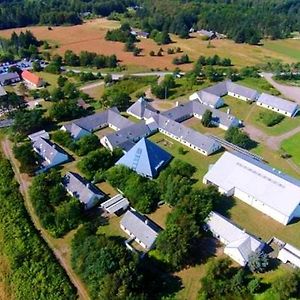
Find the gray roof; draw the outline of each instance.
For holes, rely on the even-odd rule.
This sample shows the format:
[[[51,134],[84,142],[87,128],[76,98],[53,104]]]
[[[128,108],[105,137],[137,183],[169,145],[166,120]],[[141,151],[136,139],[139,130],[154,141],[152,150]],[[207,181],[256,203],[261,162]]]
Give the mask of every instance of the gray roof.
[[[87,181],[78,174],[71,172],[67,172],[63,179],[63,184],[67,190],[68,190],[72,193],[74,197],[78,198],[81,203],[87,204],[91,200],[90,199],[95,197],[100,199],[104,197],[104,194],[97,188],[94,185]]]
[[[143,119],[144,117],[149,118],[149,113],[153,112],[156,113],[157,111],[142,97],[141,97],[132,105],[127,109],[127,113],[131,114],[137,117],[138,118]]]
[[[82,118],[76,120],[64,126],[69,131],[70,128],[70,124],[74,123],[75,124],[83,129],[84,129],[90,132],[94,131],[106,126],[111,125],[120,129],[124,128],[133,124],[134,123],[119,114],[118,108],[114,107],[102,112],[101,112]]]
[[[235,248],[238,254],[232,256],[233,259],[238,258],[240,262],[241,257],[244,264],[248,263],[249,255],[253,252],[261,250],[264,244],[256,238],[239,228],[228,219],[221,215],[215,212],[211,212],[207,220],[207,226],[210,231],[216,236],[225,242],[225,253],[227,248]]]
[[[257,99],[259,95],[257,91],[253,89],[237,84],[232,82],[228,80],[227,82],[226,80],[226,84],[228,92],[229,92],[240,95],[250,99],[254,101],[257,100]]]
[[[298,107],[297,103],[292,102],[279,97],[274,96],[264,93],[262,94],[261,94],[258,100],[258,102],[260,102],[264,104],[275,108],[280,110],[285,111],[292,114],[298,109]]]
[[[144,244],[145,244],[148,249],[150,249],[154,243],[157,237],[160,230],[160,228],[154,223],[146,217],[143,215],[135,211],[131,210],[130,210],[125,213],[120,223],[120,225],[122,225],[140,241]]]
[[[206,30],[204,29],[202,29],[198,31],[197,32],[210,38],[214,37],[216,35],[215,32]]]
[[[133,125],[129,126],[118,131],[110,134],[106,136],[107,140],[109,141],[113,148],[118,147],[122,148],[123,150],[128,151],[134,144],[134,142],[138,141],[140,138],[149,136],[152,133],[157,130],[157,127],[153,126],[149,126],[143,121],[139,123],[133,123]]]
[[[166,117],[162,115],[158,115],[153,118],[158,125],[159,129],[165,130],[168,133],[173,135],[202,150],[208,152],[206,153],[211,153],[215,148],[219,148],[220,144],[211,138],[196,131],[181,124]]]
[[[18,74],[19,73],[13,72],[9,72],[11,73],[6,73],[0,74],[0,84],[4,85],[7,81],[14,80],[20,80],[20,78]]]
[[[50,137],[49,136],[48,132],[44,131],[46,130],[43,130],[36,132],[32,134],[28,135],[29,139],[33,142],[37,140],[38,138],[42,138],[48,140],[49,140]]]
[[[38,138],[38,139],[34,141],[33,146],[35,150],[45,161],[43,164],[45,166],[52,164],[57,155],[61,154],[65,156],[65,161],[69,160],[68,159],[68,156],[55,144],[48,140],[46,140],[41,137]]]
[[[199,91],[197,94],[200,100],[205,103],[209,105],[211,105],[215,107],[219,101],[223,101],[220,97],[220,96],[210,93],[204,90],[203,91]]]
[[[102,203],[101,204],[100,206],[111,214],[118,212],[118,211],[126,209],[129,205],[129,202],[127,198],[124,198],[124,196],[120,194],[117,194],[117,195]]]
[[[212,120],[214,123],[221,124],[228,127],[239,124],[239,120],[234,116],[213,108],[209,107],[209,108],[205,105],[196,100],[185,103],[173,108],[160,114],[175,121],[180,122],[191,117],[196,114],[202,116],[208,108],[212,113]]]
[[[201,91],[204,91],[208,93],[214,94],[214,95],[222,97],[223,96],[227,94],[228,92],[226,81],[225,81],[218,83],[210,87],[204,89]]]
[[[4,88],[0,85],[0,97],[3,96],[7,95],[7,94]]]

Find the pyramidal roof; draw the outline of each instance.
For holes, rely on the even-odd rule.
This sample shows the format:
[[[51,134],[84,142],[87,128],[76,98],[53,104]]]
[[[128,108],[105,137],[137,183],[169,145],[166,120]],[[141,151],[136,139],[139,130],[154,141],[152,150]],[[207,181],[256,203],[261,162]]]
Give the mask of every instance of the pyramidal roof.
[[[139,142],[132,147],[117,163],[126,166],[131,169],[135,171],[139,174],[146,177],[152,178],[156,177],[163,166],[164,166],[171,160],[172,156],[167,152],[154,143],[148,140],[149,139],[142,138]]]

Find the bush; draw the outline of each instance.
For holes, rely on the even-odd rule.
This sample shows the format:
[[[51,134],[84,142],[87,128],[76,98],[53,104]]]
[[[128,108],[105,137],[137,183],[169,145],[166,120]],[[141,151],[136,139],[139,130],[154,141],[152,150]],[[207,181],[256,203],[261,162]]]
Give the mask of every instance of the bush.
[[[252,273],[261,273],[265,272],[268,267],[269,263],[269,260],[267,254],[261,251],[259,252],[253,252],[249,257],[248,266]]]
[[[260,121],[265,125],[269,127],[275,126],[276,125],[280,123],[285,117],[282,115],[275,112],[269,111],[265,112],[260,112],[259,115],[258,120]]]
[[[18,146],[17,145],[13,147],[13,151],[15,156],[19,161],[21,165],[20,167],[20,171],[24,173],[26,173],[30,175],[33,175],[35,171],[37,166],[36,161],[37,161],[37,157],[34,151],[30,142],[25,143]]]

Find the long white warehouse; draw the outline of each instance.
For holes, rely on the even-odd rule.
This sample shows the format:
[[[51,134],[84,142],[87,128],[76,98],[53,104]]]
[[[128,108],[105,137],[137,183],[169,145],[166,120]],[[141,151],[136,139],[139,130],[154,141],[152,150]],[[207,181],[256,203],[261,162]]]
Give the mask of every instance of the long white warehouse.
[[[217,186],[220,192],[228,197],[233,196],[243,201],[279,222],[285,225],[289,223],[294,218],[300,217],[300,181],[285,174],[275,169],[264,163],[241,154],[225,152],[221,157],[210,169],[203,179],[204,184],[211,184]]]

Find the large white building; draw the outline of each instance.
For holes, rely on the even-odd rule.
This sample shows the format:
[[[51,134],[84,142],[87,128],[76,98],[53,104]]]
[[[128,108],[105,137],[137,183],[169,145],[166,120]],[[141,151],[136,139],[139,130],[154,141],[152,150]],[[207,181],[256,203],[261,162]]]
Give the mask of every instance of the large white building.
[[[243,201],[279,222],[285,225],[289,223],[294,218],[300,217],[300,181],[285,174],[277,170],[262,162],[241,154],[225,152],[221,157],[209,170],[202,180],[206,184],[211,184],[217,186],[220,192],[227,196],[233,196]]]
[[[289,244],[285,244],[280,250],[278,254],[278,259],[282,261],[284,263],[289,263],[296,267],[300,268],[300,250]]]
[[[254,252],[263,250],[264,244],[256,238],[250,235],[243,230],[239,228],[229,220],[223,216],[215,212],[211,212],[206,221],[206,229],[210,230],[215,238],[225,245],[224,253],[230,257],[235,261],[242,266],[244,266],[248,263],[250,255]]]

